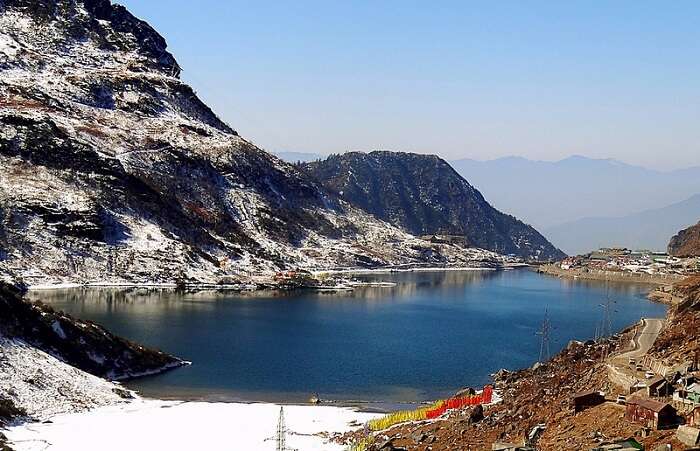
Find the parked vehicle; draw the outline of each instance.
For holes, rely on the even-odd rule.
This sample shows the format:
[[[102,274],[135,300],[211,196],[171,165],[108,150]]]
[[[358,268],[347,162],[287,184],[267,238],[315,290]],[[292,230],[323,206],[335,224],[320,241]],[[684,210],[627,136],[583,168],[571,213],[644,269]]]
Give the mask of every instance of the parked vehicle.
[[[651,379],[655,377],[655,373],[652,371],[646,371],[645,376],[646,379]]]
[[[636,371],[643,371],[643,366],[641,364],[637,364],[636,367]]]
[[[626,396],[624,395],[618,395],[617,400],[616,398],[616,403],[619,404],[625,405],[626,403]]]

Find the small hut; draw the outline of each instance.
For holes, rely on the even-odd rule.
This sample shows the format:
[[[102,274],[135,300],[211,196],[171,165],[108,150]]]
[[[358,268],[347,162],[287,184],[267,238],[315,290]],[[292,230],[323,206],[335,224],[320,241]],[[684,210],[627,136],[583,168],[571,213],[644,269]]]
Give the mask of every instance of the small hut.
[[[658,377],[648,382],[647,387],[647,396],[652,397],[665,397],[673,395],[674,390],[673,386],[663,377]]]
[[[605,398],[602,392],[592,390],[577,393],[573,396],[573,400],[574,412],[577,413],[582,411],[588,408],[599,405],[605,402]]]
[[[676,409],[669,404],[646,398],[639,398],[635,397],[627,401],[625,418],[630,422],[640,424],[646,427],[654,429],[664,429],[676,424],[677,420],[677,414]]]

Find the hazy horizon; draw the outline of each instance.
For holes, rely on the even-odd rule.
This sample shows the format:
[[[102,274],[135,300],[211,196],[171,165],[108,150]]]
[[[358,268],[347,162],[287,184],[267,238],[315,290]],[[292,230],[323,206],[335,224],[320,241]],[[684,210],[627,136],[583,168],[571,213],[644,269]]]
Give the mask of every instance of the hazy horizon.
[[[700,168],[700,164],[670,168],[662,168],[658,169],[640,164],[636,164],[615,158],[591,157],[579,154],[573,154],[567,155],[554,159],[541,159],[531,158],[521,155],[506,155],[495,157],[476,158],[466,157],[450,159],[443,156],[437,153],[429,152],[423,154],[434,154],[448,162],[456,162],[468,160],[483,163],[493,162],[510,159],[519,159],[528,161],[534,163],[549,163],[554,164],[577,159],[586,159],[594,161],[617,163],[627,166],[665,173],[681,170],[694,169]],[[342,154],[350,152],[360,152],[367,153],[375,151],[406,152],[402,150],[386,149],[376,149],[366,150],[352,149],[329,153],[300,151],[285,149],[269,151],[276,155],[281,155],[289,157],[296,156],[306,156],[310,158],[300,159],[303,161],[311,161],[311,157],[317,156],[322,158],[326,158],[332,154]],[[291,158],[287,161],[293,161]]]
[[[205,101],[243,136],[272,153],[287,150],[328,154],[353,149],[383,149],[436,154],[450,160],[465,158],[485,160],[514,155],[536,160],[558,160],[577,153],[592,158],[613,158],[636,165],[665,170],[699,165],[700,144],[696,121],[700,114],[700,54],[699,3],[683,2],[662,5],[649,2],[621,2],[599,5],[571,1],[565,4],[502,2],[497,5],[446,3],[428,8],[401,2],[334,4],[319,1],[285,4],[230,2],[149,1],[121,0],[134,14],[152,24],[168,41],[169,49],[183,66],[183,79],[192,84]]]

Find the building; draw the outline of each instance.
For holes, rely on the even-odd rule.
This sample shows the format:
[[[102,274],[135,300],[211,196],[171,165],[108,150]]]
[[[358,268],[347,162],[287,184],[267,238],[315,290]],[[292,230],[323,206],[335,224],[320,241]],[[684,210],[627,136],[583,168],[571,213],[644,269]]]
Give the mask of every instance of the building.
[[[468,246],[469,244],[466,236],[460,235],[442,235],[435,234],[431,235],[424,235],[419,238],[428,241],[432,243],[445,244],[453,244],[463,246]]]
[[[535,451],[535,449],[525,444],[520,445],[511,443],[500,442],[496,442],[492,444],[492,450],[495,451]]]
[[[608,443],[602,443],[597,447],[591,449],[591,451],[606,451],[610,450],[623,451],[643,451],[645,447],[634,438],[630,438],[626,440],[621,440],[615,441]]]
[[[605,402],[605,398],[602,392],[596,391],[587,391],[578,393],[573,396],[573,400],[574,412],[577,413],[582,411],[588,408],[601,404]]]
[[[640,398],[637,397],[627,400],[625,418],[632,423],[640,424],[646,427],[654,429],[664,429],[672,426],[677,423],[677,414],[676,409],[669,404],[646,398]]]
[[[674,393],[674,388],[664,377],[658,377],[648,382],[646,388],[647,392],[647,396],[652,397],[665,397],[670,396]]]
[[[690,426],[699,427],[700,427],[700,406],[697,406],[689,413],[687,417],[687,421]]]
[[[693,402],[693,403],[700,404],[700,384],[696,382],[687,387],[686,392],[686,399]]]

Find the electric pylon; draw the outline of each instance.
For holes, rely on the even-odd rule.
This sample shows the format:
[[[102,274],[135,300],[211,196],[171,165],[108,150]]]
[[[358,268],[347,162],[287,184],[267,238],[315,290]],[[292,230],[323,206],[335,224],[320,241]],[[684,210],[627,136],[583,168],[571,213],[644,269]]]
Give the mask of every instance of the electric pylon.
[[[278,421],[276,437],[275,436],[276,444],[276,451],[297,451],[294,449],[286,447],[286,439],[287,429],[285,424],[284,413],[283,407],[280,407],[280,412]]]
[[[543,363],[550,358],[550,341],[551,323],[548,315],[548,311],[546,309],[545,312],[544,319],[540,330],[536,334],[541,336],[541,343],[539,357],[539,362]]]

